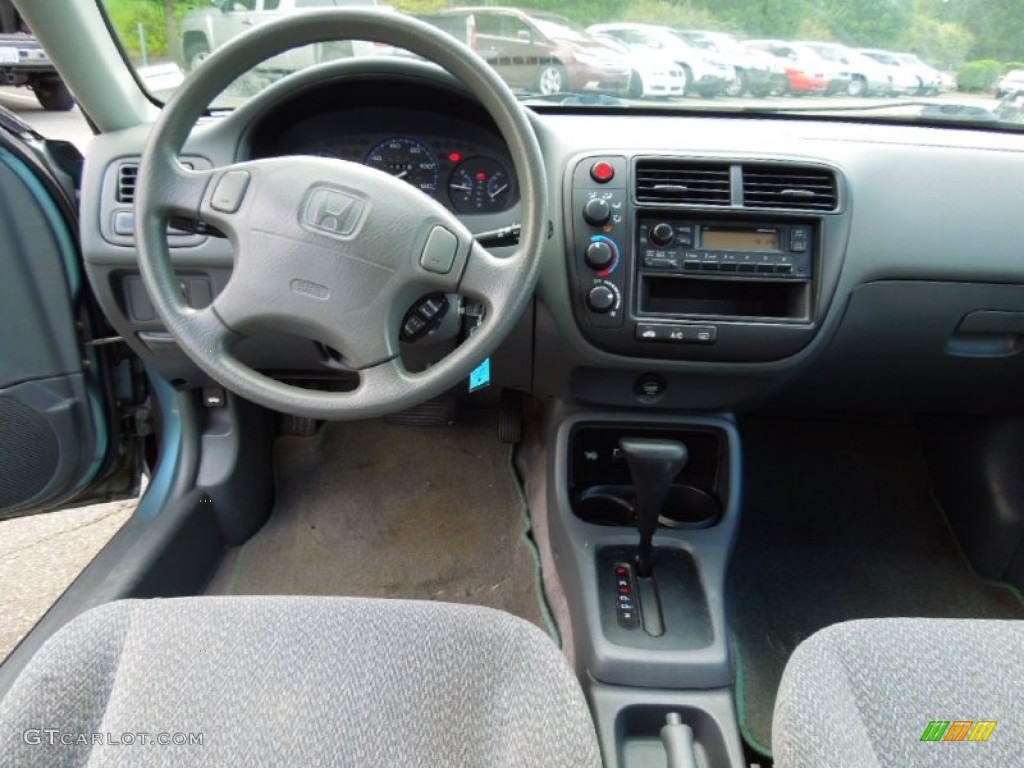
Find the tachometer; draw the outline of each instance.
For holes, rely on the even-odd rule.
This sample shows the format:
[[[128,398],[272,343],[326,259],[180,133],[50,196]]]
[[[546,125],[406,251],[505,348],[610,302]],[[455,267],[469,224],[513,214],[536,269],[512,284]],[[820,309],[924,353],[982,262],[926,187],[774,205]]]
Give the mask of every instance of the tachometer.
[[[502,211],[506,208],[512,191],[510,176],[505,166],[496,160],[484,157],[476,157],[465,160],[454,169],[449,180],[449,195],[453,206],[459,213],[482,213]]]
[[[436,196],[439,184],[437,159],[427,146],[418,141],[408,138],[397,137],[385,140],[371,149],[365,159],[365,164],[401,179],[431,196]]]

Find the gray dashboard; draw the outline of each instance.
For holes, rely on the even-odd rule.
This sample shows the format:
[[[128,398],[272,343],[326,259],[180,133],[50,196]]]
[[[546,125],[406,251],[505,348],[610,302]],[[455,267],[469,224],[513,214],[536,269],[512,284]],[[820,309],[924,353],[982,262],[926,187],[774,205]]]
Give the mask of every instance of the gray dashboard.
[[[531,116],[548,167],[552,222],[532,317],[524,318],[522,331],[533,343],[512,345],[508,370],[533,370],[532,380],[515,382],[539,394],[598,404],[645,408],[717,409],[803,406],[961,410],[1015,409],[1024,369],[1019,353],[1024,339],[1024,252],[1017,222],[1024,197],[1024,138],[1007,133],[808,119],[778,119],[717,115],[574,113],[550,109]],[[765,231],[800,223],[814,232],[813,268],[800,289],[774,287],[765,295],[797,296],[776,313],[707,314],[657,305],[658,316],[679,328],[715,327],[717,346],[642,346],[602,342],[580,305],[579,245],[580,171],[603,158],[616,163],[627,217],[618,236],[619,256],[639,275],[643,238],[655,220],[725,222],[734,229],[748,220]],[[355,159],[389,137],[410,138],[449,158],[439,173],[436,192],[443,201],[458,163],[471,156],[507,163],[499,138],[446,74],[416,62],[349,63],[306,71],[264,92],[231,114],[203,121],[186,146],[186,153],[219,166],[248,156],[323,149]],[[132,241],[103,237],[118,184],[110,175],[141,153],[147,131],[138,128],[95,138],[87,158],[82,197],[82,241],[89,275],[110,318],[135,349],[184,386],[202,382],[153,319],[139,319],[126,287],[136,272]],[[639,202],[635,190],[636,169],[647,157],[734,168],[772,166],[827,169],[835,177],[837,204],[829,210],[747,210],[738,196],[717,207],[678,201]],[[214,294],[230,275],[231,244],[210,237],[171,246],[173,256],[186,280],[207,280]],[[303,370],[321,367],[315,347],[260,345],[267,368]],[[351,87],[356,110],[372,108],[359,101],[375,93],[378,119],[396,121],[387,126],[343,120],[336,96]],[[467,226],[477,233],[516,222],[514,195],[502,209],[464,215]],[[627,324],[644,320],[642,300],[623,304]],[[288,94],[308,94],[306,114],[287,109]],[[652,285],[662,292],[697,283],[659,277]],[[639,278],[621,286],[628,297],[641,297]],[[709,295],[731,296],[720,274]],[[409,106],[400,96],[416,92],[420,101]]]

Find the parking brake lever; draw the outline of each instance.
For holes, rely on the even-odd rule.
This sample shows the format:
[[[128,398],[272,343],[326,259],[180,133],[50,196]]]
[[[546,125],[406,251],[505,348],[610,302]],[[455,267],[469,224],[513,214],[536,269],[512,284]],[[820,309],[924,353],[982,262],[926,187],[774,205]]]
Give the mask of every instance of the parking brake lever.
[[[638,575],[643,578],[651,577],[653,568],[653,555],[652,542],[664,500],[673,481],[688,461],[688,452],[684,444],[677,441],[643,438],[620,438],[619,447],[625,455],[632,475],[635,498],[634,508],[640,540],[637,568]]]

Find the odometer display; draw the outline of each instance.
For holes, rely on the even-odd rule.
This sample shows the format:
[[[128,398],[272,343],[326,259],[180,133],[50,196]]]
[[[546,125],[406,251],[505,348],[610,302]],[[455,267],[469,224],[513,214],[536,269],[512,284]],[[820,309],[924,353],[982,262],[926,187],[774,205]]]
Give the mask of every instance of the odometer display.
[[[439,181],[438,161],[427,146],[413,139],[397,137],[381,142],[371,149],[365,160],[366,165],[382,171],[402,180],[431,196],[436,197]]]

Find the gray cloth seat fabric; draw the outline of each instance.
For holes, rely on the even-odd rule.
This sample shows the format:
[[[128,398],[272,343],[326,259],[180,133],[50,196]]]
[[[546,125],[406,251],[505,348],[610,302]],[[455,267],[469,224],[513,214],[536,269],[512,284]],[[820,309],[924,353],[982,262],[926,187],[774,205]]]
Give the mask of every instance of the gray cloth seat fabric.
[[[92,610],[72,621],[41,648],[0,705],[0,765],[7,766],[383,766],[599,766],[601,762],[593,724],[578,682],[553,642],[534,625],[505,613],[481,607],[428,602],[324,597],[209,597],[114,602]],[[202,744],[143,744],[145,733],[154,741],[202,733]]]
[[[843,622],[816,633],[797,647],[784,672],[774,710],[772,740],[776,768],[870,768],[894,766],[905,768],[948,766],[1004,766],[1024,764],[1024,621],[921,619],[878,619]],[[997,722],[987,741],[921,741],[931,721],[951,722]]]

